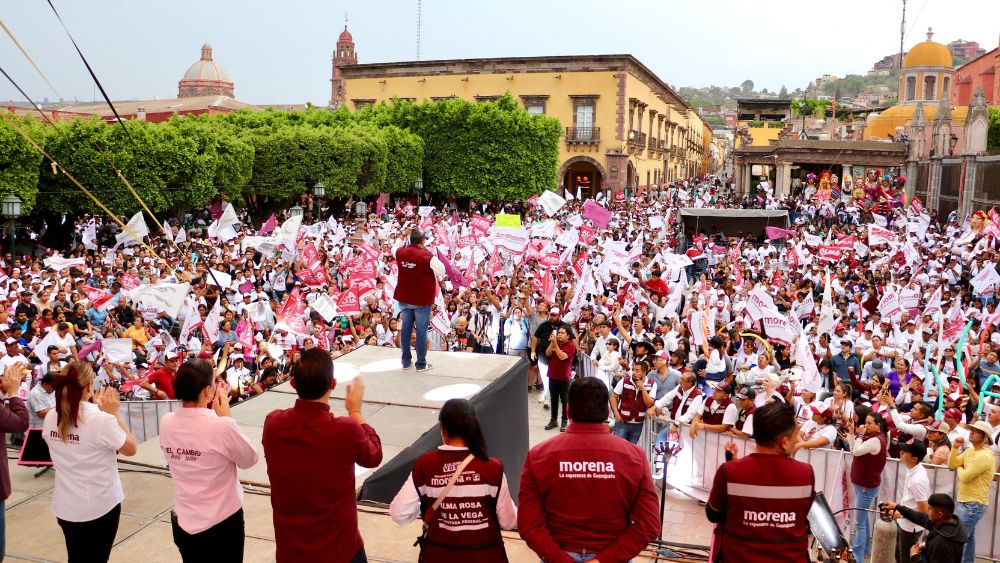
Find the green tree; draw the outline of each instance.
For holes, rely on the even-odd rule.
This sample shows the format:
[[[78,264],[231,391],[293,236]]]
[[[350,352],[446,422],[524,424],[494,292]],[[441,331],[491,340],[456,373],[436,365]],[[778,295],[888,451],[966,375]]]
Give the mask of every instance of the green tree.
[[[0,191],[0,198],[11,192],[15,193],[22,201],[22,213],[28,213],[35,207],[38,190],[39,169],[44,157],[25,140],[8,124],[7,119],[13,120],[25,133],[38,142],[44,137],[39,123],[35,119],[18,117],[6,113],[0,120]]]
[[[785,85],[782,85],[779,91],[779,97],[782,98],[786,98],[790,95],[789,94],[788,90]]]
[[[988,107],[989,117],[989,124],[987,146],[988,150],[1000,150],[1000,107]]]
[[[746,94],[751,93],[754,89],[754,83],[751,79],[747,79],[741,83],[742,93]]]

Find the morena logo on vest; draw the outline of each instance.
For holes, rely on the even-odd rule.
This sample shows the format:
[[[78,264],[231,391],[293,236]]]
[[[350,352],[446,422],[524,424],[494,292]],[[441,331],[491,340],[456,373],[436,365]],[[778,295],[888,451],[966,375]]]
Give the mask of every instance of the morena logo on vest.
[[[783,528],[789,528],[794,527],[796,520],[796,514],[793,512],[772,512],[762,511],[744,510],[743,517],[743,525],[747,527],[756,528],[764,527]]]
[[[616,479],[616,474],[613,461],[560,461],[558,474],[560,478],[577,479]]]

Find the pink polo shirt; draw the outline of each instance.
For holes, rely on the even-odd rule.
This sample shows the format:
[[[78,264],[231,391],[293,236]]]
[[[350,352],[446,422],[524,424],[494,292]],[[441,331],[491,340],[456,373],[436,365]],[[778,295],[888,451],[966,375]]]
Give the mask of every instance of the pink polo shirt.
[[[210,408],[183,408],[163,416],[160,427],[160,445],[168,464],[175,487],[175,511],[179,526],[190,534],[202,533],[242,509],[243,491],[237,479],[237,467],[244,469],[251,467],[258,462],[258,453],[254,445],[239,429],[236,422],[231,417],[220,417]]]

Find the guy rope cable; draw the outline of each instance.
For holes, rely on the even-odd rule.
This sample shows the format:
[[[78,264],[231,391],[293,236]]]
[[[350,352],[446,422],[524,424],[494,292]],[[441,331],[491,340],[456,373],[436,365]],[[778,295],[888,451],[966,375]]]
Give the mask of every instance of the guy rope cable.
[[[116,120],[121,127],[130,143],[135,147],[134,141],[120,116],[88,62],[52,3],[48,3],[59,20],[95,83],[98,87],[115,116]],[[99,149],[98,151],[112,169],[119,180],[135,198],[161,231],[168,233],[145,202],[139,195],[128,180],[107,156]],[[20,44],[10,30],[0,20],[0,25],[29,62],[46,82],[52,87],[49,81],[24,48]],[[23,90],[14,83],[10,76],[4,73],[7,78],[35,108],[50,125],[52,121],[47,117],[37,104],[29,98]],[[176,250],[181,251],[171,237],[166,238],[174,246]]]
[[[147,244],[126,224],[119,219],[117,215],[113,213],[95,196],[66,170],[50,155],[39,145],[20,127],[16,123],[14,119],[5,112],[0,112],[7,123],[37,151],[50,160],[53,166],[60,171],[75,185],[117,223],[131,236],[136,239],[139,243],[153,254],[157,259],[165,263],[167,262]]]
[[[61,99],[62,97],[46,76],[35,62],[29,55],[2,20],[0,18],[0,26],[33,67],[57,97]]]

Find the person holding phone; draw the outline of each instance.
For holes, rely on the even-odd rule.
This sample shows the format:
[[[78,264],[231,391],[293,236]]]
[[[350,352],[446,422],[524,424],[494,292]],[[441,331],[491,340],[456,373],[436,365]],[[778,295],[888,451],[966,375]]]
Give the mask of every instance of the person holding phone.
[[[164,454],[175,486],[175,508],[171,515],[174,540],[185,562],[208,561],[240,563],[243,559],[244,539],[243,489],[237,478],[237,469],[247,469],[256,464],[259,458],[256,448],[231,417],[228,387],[215,381],[212,365],[203,360],[186,361],[178,370],[174,384],[175,394],[182,403],[182,408],[163,417],[160,427],[160,447]]]
[[[109,386],[98,393],[94,392],[95,373],[90,364],[82,361],[72,361],[55,382],[56,408],[47,414],[43,423],[43,437],[48,445],[55,472],[55,484],[52,500],[52,509],[64,534],[69,563],[88,562],[107,562],[118,528],[121,506],[124,496],[117,465],[117,455],[134,456],[137,450],[136,441],[119,414],[119,392]]]

